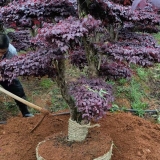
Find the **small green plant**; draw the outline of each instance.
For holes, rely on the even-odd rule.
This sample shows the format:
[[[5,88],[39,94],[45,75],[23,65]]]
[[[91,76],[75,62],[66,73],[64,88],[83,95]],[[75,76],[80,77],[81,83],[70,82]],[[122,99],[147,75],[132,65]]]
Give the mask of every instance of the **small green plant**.
[[[112,104],[112,107],[110,108],[110,112],[125,111],[127,108],[124,106],[121,107],[116,104]]]
[[[137,111],[134,113],[140,117],[144,117],[145,111],[141,109],[137,109],[139,110],[135,110]]]
[[[3,103],[6,110],[6,112],[10,112],[8,113],[13,116],[17,115],[19,111],[17,106],[15,102],[6,101],[4,102]]]
[[[145,111],[144,111],[148,106],[148,104],[140,101],[140,100],[136,101],[135,101],[131,104],[132,108],[136,110],[136,113],[139,117],[143,117],[145,113]]]
[[[43,79],[41,79],[40,84],[40,86],[44,88],[44,89],[48,89],[53,85],[53,81],[51,79],[47,78]]]
[[[144,111],[148,106],[149,105],[145,102],[143,102],[147,95],[145,92],[146,86],[145,88],[146,83],[144,83],[142,84],[142,79],[146,79],[148,75],[143,68],[133,68],[137,71],[138,77],[142,77],[139,79],[136,77],[131,77],[133,78],[129,81],[124,79],[120,79],[116,84],[116,97],[118,98],[122,98],[126,99],[130,102],[130,106],[131,108],[136,110],[136,114],[141,117],[144,115]],[[126,108],[122,109],[122,106],[114,105],[113,105],[111,109],[111,111],[118,110],[126,110],[124,109]],[[144,80],[143,81],[144,82]]]
[[[137,71],[137,75],[138,75],[140,79],[146,81],[148,77],[148,72],[145,68],[139,67],[135,70]]]
[[[129,81],[123,78],[121,79],[117,82],[117,85],[116,90],[117,96],[122,96],[123,98],[123,94],[126,95],[128,94],[128,85],[126,86],[125,84],[129,83],[127,82]]]
[[[140,83],[138,83],[133,77],[130,83],[129,90],[130,94],[128,96],[133,103],[133,101],[137,101],[141,99],[142,99],[143,92],[143,88],[142,90]]]
[[[106,82],[106,83],[111,85],[115,85],[115,81],[109,80],[107,81]]]
[[[117,94],[120,95],[122,93],[128,94],[129,90],[129,88],[125,86],[117,86]]]
[[[116,104],[112,104],[112,106],[110,110],[110,112],[113,112],[120,111],[120,109],[118,105]]]
[[[143,102],[142,101],[143,97],[144,99],[145,94],[143,88],[142,88],[140,83],[139,83],[133,78],[131,81],[130,87],[129,91],[130,89],[130,94],[128,95],[131,101],[131,106],[133,109],[137,109],[138,110],[138,114],[141,116],[142,114],[142,110],[146,109],[148,105],[147,103]]]
[[[119,84],[122,85],[126,84],[128,80],[123,78],[122,78],[119,80]]]

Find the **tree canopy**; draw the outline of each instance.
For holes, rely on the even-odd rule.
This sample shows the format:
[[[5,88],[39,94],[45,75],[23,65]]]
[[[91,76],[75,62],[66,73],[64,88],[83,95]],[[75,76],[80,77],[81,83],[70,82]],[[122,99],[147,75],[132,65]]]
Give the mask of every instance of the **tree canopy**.
[[[71,0],[18,0],[8,3],[7,5],[0,8],[1,22],[7,28],[14,28],[16,31],[8,33],[18,50],[26,50],[27,54],[8,60],[4,60],[0,62],[1,73],[4,80],[12,81],[16,76],[28,76],[32,75],[39,76],[47,75],[56,79],[64,98],[71,107],[72,112],[78,111],[82,113],[82,117],[89,120],[93,118],[98,119],[102,117],[109,107],[110,108],[113,100],[112,87],[106,84],[105,79],[131,78],[132,72],[130,65],[132,63],[148,67],[160,61],[160,50],[155,40],[150,33],[156,33],[159,31],[158,27],[160,20],[160,16],[157,11],[152,6],[153,2],[146,2],[144,9],[137,9],[138,3],[134,6],[135,1],[127,0],[77,0],[79,1]],[[88,76],[82,78],[75,82],[70,83],[69,87],[66,85],[64,73],[65,69],[64,60],[70,59],[71,64],[83,69],[86,65],[88,69]],[[71,119],[75,119],[73,114]],[[32,39],[30,33],[32,33]]]

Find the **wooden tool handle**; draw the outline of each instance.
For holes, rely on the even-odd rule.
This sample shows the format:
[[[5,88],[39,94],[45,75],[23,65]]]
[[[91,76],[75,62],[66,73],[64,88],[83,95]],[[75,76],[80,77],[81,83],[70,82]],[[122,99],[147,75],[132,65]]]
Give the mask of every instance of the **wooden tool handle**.
[[[49,111],[38,106],[25,100],[26,99],[23,99],[12,93],[8,91],[1,87],[0,86],[0,91],[13,98],[23,103],[24,104],[25,104],[30,107],[35,109],[43,113],[47,113],[45,114],[49,113]]]

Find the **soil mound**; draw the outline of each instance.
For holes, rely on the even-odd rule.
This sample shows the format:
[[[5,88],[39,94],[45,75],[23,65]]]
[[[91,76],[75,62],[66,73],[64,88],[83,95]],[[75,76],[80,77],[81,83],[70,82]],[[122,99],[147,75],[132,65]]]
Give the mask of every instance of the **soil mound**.
[[[97,122],[102,126],[98,128],[89,129],[88,137],[91,132],[95,132],[100,137],[104,137],[104,135],[111,137],[114,143],[112,160],[160,160],[160,125],[151,122],[130,114],[131,113],[107,113],[106,117]],[[50,137],[55,134],[62,134],[67,136],[68,123],[69,115],[50,116],[46,116],[38,128],[32,133],[29,132],[36,126],[37,122],[44,116],[38,113],[35,117],[31,118],[14,117],[9,119],[5,125],[0,125],[0,160],[36,160],[36,154],[35,150],[38,143]],[[101,147],[102,150],[105,150],[105,146],[94,140],[93,142],[93,146]],[[50,148],[53,151],[47,151],[45,152],[53,153],[56,158],[56,152]],[[90,148],[94,149],[86,145],[86,150]],[[78,160],[75,154],[75,159],[71,160]],[[88,159],[84,157],[84,160],[90,160]],[[49,158],[51,156],[48,154]],[[60,146],[63,147],[63,145]]]

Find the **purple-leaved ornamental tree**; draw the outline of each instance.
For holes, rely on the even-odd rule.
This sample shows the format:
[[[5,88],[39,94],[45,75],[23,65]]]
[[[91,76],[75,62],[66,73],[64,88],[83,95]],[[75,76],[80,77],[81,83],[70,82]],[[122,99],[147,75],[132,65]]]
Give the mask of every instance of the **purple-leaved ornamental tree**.
[[[132,11],[136,10],[138,8],[142,9],[147,5],[147,1],[146,0],[134,0],[131,8]],[[148,2],[150,2],[151,3],[153,8],[156,9],[160,9],[160,1],[158,0],[148,0]]]
[[[159,47],[154,39],[150,34],[152,32],[158,32],[158,27],[160,20],[160,16],[157,10],[154,10],[149,2],[143,9],[137,10],[131,10],[131,5],[132,1],[126,0],[122,2],[117,0],[112,1],[110,0],[62,0],[20,0],[14,1],[6,6],[0,8],[0,15],[1,20],[6,27],[11,27],[16,29],[14,33],[8,33],[16,47],[20,46],[19,50],[26,50],[25,45],[32,46],[35,50],[25,53],[27,54],[8,60],[3,60],[0,64],[1,72],[3,79],[12,82],[12,79],[18,76],[28,76],[32,75],[39,76],[47,75],[56,81],[61,90],[62,96],[66,101],[70,109],[71,119],[79,123],[83,122],[87,123],[91,120],[97,120],[103,117],[114,99],[111,85],[105,83],[105,79],[131,78],[132,72],[129,66],[132,63],[147,67],[159,62],[160,60],[160,52]],[[65,62],[67,58],[74,65],[82,69],[87,66],[87,76],[79,79],[75,82],[66,82],[65,73]],[[34,37],[30,39],[30,35],[24,34],[28,28],[34,31]],[[26,35],[25,44],[22,38],[17,38]]]

